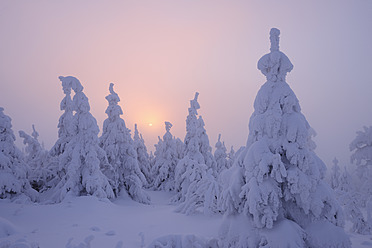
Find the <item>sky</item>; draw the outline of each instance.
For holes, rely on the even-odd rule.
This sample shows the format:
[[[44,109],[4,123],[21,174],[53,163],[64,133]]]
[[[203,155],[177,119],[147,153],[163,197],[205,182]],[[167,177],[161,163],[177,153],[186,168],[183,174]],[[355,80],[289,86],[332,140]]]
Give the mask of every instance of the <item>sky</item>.
[[[149,151],[154,151],[154,144],[165,134],[164,120],[173,123],[171,133],[182,140],[185,136],[185,121],[188,114],[189,101],[199,92],[200,111],[213,151],[219,133],[228,149],[233,145],[235,150],[245,145],[248,135],[248,123],[253,110],[254,99],[265,78],[257,69],[257,62],[270,49],[269,32],[272,27],[280,28],[280,50],[286,54],[294,65],[294,69],[287,75],[287,80],[300,102],[302,112],[317,135],[314,140],[317,145],[315,152],[328,166],[332,165],[333,158],[337,157],[341,166],[350,164],[349,144],[363,127],[372,125],[372,77],[368,74],[372,69],[372,0],[260,1],[181,0],[135,1],[99,1],[95,0],[65,1],[14,1],[0,0],[0,105],[11,119],[18,145],[22,148],[22,141],[18,134],[19,129],[31,134],[34,123],[46,148],[50,149],[58,138],[58,119],[62,113],[59,106],[64,95],[58,76],[76,76],[83,85],[91,106],[91,111],[101,130],[103,122],[107,117],[105,113],[108,104],[105,98],[109,93],[109,83],[115,83],[114,90],[119,94],[126,124],[133,131],[136,122]]]

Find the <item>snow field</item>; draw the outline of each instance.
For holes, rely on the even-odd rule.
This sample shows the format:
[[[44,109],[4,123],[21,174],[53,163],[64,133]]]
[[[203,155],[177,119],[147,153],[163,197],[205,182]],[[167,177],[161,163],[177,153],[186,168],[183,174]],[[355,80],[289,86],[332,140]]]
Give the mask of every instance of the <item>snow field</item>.
[[[100,200],[93,196],[79,197],[67,199],[58,204],[47,205],[31,204],[19,204],[5,200],[0,201],[0,248],[7,247],[1,245],[22,239],[26,240],[29,244],[36,243],[41,247],[52,247],[56,248],[63,247],[104,247],[113,248],[120,247],[124,248],[147,247],[154,239],[172,234],[177,235],[194,235],[207,238],[217,237],[218,229],[222,220],[222,216],[209,217],[201,215],[188,216],[174,212],[175,206],[167,204],[172,194],[168,193],[150,191],[151,197],[153,201],[151,205],[140,204],[132,200],[127,196],[121,196],[112,202],[105,200]],[[6,227],[10,232],[5,232]]]

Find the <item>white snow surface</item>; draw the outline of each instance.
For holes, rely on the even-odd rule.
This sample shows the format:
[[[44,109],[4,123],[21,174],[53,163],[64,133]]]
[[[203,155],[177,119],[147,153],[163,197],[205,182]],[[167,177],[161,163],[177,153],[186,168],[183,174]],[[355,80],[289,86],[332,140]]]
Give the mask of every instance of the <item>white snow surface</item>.
[[[175,248],[186,247],[187,242],[193,242],[197,244],[205,244],[219,238],[221,231],[226,232],[222,227],[227,228],[222,224],[224,220],[222,216],[187,215],[174,212],[175,206],[167,205],[173,193],[156,191],[147,191],[152,200],[152,205],[146,205],[135,202],[127,195],[122,196],[112,202],[107,200],[99,199],[93,196],[87,196],[67,198],[59,204],[44,205],[21,201],[11,201],[7,199],[0,199],[0,248],[11,247],[36,247],[71,248],[75,247],[108,248],[125,248],[148,247],[157,240],[166,243],[175,242],[184,246],[170,246]],[[371,235],[360,235],[353,233],[348,233],[352,242],[352,247],[372,247],[372,239]],[[250,229],[243,228],[247,222],[243,220],[234,227],[241,231]],[[22,243],[25,246],[14,246]],[[230,230],[233,234],[237,232]]]
[[[14,242],[20,239],[26,239],[29,243],[36,242],[41,247],[89,247],[85,244],[90,243],[90,247],[123,248],[146,247],[156,239],[170,235],[179,235],[183,236],[192,235],[208,240],[217,236],[218,229],[222,218],[221,216],[208,217],[201,215],[188,216],[174,212],[175,206],[168,205],[172,193],[149,191],[152,201],[151,206],[135,202],[126,194],[113,201],[99,199],[93,196],[87,196],[67,198],[59,204],[46,205],[32,204],[18,204],[6,199],[0,200],[0,227],[1,233],[8,233],[12,235],[0,235],[0,245],[6,241]]]

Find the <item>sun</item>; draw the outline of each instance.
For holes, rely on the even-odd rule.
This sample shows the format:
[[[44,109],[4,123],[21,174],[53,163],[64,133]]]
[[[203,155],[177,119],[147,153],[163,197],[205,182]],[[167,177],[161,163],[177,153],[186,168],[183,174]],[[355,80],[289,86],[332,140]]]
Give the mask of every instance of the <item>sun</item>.
[[[154,125],[151,123],[149,123],[148,126],[151,127]]]

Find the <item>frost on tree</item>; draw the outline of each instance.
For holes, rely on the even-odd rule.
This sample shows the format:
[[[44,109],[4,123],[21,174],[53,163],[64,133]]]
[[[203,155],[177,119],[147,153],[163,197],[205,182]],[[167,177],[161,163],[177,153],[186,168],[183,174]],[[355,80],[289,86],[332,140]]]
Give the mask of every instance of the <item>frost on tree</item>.
[[[142,134],[139,133],[137,126],[137,124],[135,124],[135,130],[133,139],[134,141],[134,149],[136,150],[138,163],[139,167],[141,171],[145,177],[144,186],[149,187],[149,186],[152,182],[152,177],[151,173],[150,160],[148,152],[143,139]]]
[[[126,126],[124,120],[119,116],[124,113],[118,103],[120,99],[118,95],[113,88],[114,84],[111,83],[109,87],[110,94],[106,98],[109,104],[106,110],[106,113],[108,117],[104,122],[102,135],[99,140],[99,145],[106,151],[108,162],[112,165],[114,173],[108,175],[113,183],[112,183],[116,194],[119,194],[123,188],[133,200],[146,204],[150,202],[148,195],[143,190],[143,182],[146,180],[138,165],[137,156],[131,136],[130,131]]]
[[[216,163],[210,151],[209,140],[204,127],[204,123],[201,117],[197,118],[197,111],[200,107],[199,103],[197,102],[198,94],[197,92],[194,99],[190,101],[189,115],[187,116],[186,123],[185,152],[185,156],[177,163],[175,174],[175,187],[177,194],[173,197],[172,201],[180,204],[177,210],[182,213],[191,214],[198,211],[207,212],[219,212],[217,203],[219,192],[219,186],[216,182]]]
[[[16,196],[24,194],[32,199],[30,200],[36,200],[37,196],[37,192],[31,188],[29,181],[27,179],[27,175],[29,171],[29,167],[25,164],[24,159],[20,150],[14,145],[15,137],[12,129],[11,118],[3,113],[4,108],[0,107],[0,199],[4,199],[6,198],[11,199]]]
[[[163,141],[159,136],[159,142],[155,145],[156,149],[155,154],[155,162],[151,173],[154,177],[153,185],[153,189],[158,190],[173,191],[175,187],[175,170],[176,166],[180,159],[179,154],[177,150],[177,140],[173,136],[170,131],[172,124],[169,122],[165,122],[165,126],[166,132],[163,137]]]
[[[337,158],[336,157],[333,161],[333,165],[331,169],[330,181],[330,185],[332,188],[333,189],[337,189],[339,186],[340,182],[339,182],[341,174],[340,173],[340,167],[339,167]]]
[[[59,156],[59,168],[65,172],[55,189],[53,200],[58,202],[63,200],[67,194],[75,196],[88,195],[93,195],[100,198],[114,198],[113,190],[106,176],[102,173],[101,168],[105,169],[109,166],[105,151],[99,147],[98,140],[99,129],[96,120],[91,114],[88,99],[83,92],[83,87],[77,78],[69,76],[67,77],[61,77],[58,78],[61,80],[63,88],[68,87],[74,90],[75,94],[71,105],[72,109],[75,113],[72,119],[65,128],[69,136],[67,137],[68,143],[61,142],[55,149],[55,151],[63,152]]]
[[[363,195],[361,199],[361,206],[365,207],[368,200],[372,200],[372,179],[371,181],[372,175],[372,126],[368,127],[364,127],[364,131],[358,131],[357,135],[350,145],[350,151],[353,152],[351,156],[351,162],[356,164],[357,168],[356,173],[358,177],[358,188],[359,192]]]
[[[232,145],[230,151],[227,155],[228,167],[228,168],[232,168],[230,167],[234,164],[235,156],[235,151]]]
[[[217,143],[215,144],[216,149],[214,153],[214,156],[216,163],[217,170],[217,174],[219,174],[224,170],[229,168],[230,167],[227,159],[227,155],[226,152],[227,150],[225,146],[224,142],[221,142],[221,134],[219,134]]]
[[[57,178],[55,167],[51,166],[52,162],[49,154],[40,144],[37,138],[39,136],[35,128],[32,124],[33,131],[31,136],[23,131],[19,131],[20,138],[23,138],[23,144],[26,144],[25,151],[25,161],[30,168],[28,179],[34,189],[40,192],[44,191],[56,185],[55,179]]]
[[[186,120],[186,134],[184,142],[185,146],[185,157],[188,151],[188,144],[192,138],[196,138],[198,141],[199,151],[203,157],[207,168],[211,168],[215,177],[217,172],[216,162],[212,154],[212,149],[209,143],[209,138],[204,127],[205,125],[204,121],[202,116],[198,116],[197,110],[200,109],[200,104],[199,106],[198,99],[199,94],[197,91],[193,100],[190,100],[190,104],[189,113]]]
[[[73,118],[73,104],[71,96],[71,85],[69,81],[63,80],[62,85],[63,91],[65,95],[60,104],[60,110],[64,111],[64,112],[59,119],[58,128],[58,139],[55,144],[50,151],[51,156],[56,157],[60,155],[65,152],[65,147],[69,142],[74,134],[75,130],[74,131]]]
[[[299,244],[284,245],[290,247],[301,247],[312,246],[316,243],[320,247],[350,247],[350,242],[342,228],[344,220],[341,208],[335,199],[334,192],[323,180],[326,169],[325,165],[314,152],[315,144],[312,140],[314,133],[301,111],[298,99],[285,80],[286,74],[292,70],[293,66],[287,56],[279,50],[279,30],[274,28],[270,30],[271,52],[263,56],[258,62],[258,69],[266,76],[267,82],[262,86],[257,95],[254,104],[254,110],[249,123],[249,134],[246,147],[241,153],[234,166],[236,171],[235,178],[231,179],[231,186],[223,192],[227,212],[232,215],[243,214],[251,221],[250,225],[257,229],[262,237],[259,245],[271,247],[280,247],[279,243],[275,244],[275,240],[271,240],[268,234],[280,233],[282,224],[290,222],[294,233],[284,235],[282,241],[300,240]],[[334,240],[329,237],[321,236],[320,229],[313,227],[322,222],[330,224],[320,225],[322,231],[338,235]],[[224,237],[227,243],[231,242],[231,237]],[[231,200],[226,202],[226,198]]]

